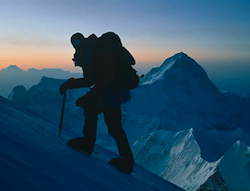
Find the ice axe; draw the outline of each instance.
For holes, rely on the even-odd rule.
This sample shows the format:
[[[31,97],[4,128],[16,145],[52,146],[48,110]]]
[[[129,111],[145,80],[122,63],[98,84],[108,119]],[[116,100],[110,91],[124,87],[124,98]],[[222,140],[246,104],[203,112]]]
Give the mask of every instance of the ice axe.
[[[63,117],[64,113],[64,109],[66,97],[66,93],[65,91],[63,98],[62,108],[61,115],[60,123],[59,130],[59,136],[60,138],[62,127]]]

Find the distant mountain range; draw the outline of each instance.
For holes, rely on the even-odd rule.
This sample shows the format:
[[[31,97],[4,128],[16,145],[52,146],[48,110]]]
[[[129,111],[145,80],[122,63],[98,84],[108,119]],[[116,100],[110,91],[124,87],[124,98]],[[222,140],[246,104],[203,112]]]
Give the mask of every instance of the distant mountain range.
[[[249,96],[241,97],[234,93],[221,93],[208,77],[205,70],[193,59],[184,53],[179,53],[163,61],[162,65],[151,70],[142,78],[140,86],[131,92],[131,100],[125,106],[123,113],[123,126],[131,143],[136,162],[152,172],[177,185],[185,190],[250,190],[250,147],[250,111]],[[59,123],[62,103],[62,98],[59,94],[58,90],[63,81],[44,77],[36,86],[26,90],[23,86],[17,86],[12,92],[11,100],[28,109],[42,118],[56,125]],[[87,88],[71,91],[72,101],[66,103],[63,131],[70,129],[76,133],[71,137],[81,136],[83,121],[82,109],[75,106],[76,99],[87,92]],[[97,144],[101,145],[116,152],[113,141],[108,133],[102,115],[99,116]]]
[[[5,68],[0,71],[0,95],[6,98],[8,97],[14,87],[18,85],[22,85],[26,88],[28,89],[32,86],[37,84],[41,79],[43,76],[60,79],[67,79],[71,77],[78,77],[82,75],[83,74],[73,73],[59,69],[46,69],[38,70],[33,68],[26,71],[22,70],[18,66],[14,65],[10,65],[9,67]]]

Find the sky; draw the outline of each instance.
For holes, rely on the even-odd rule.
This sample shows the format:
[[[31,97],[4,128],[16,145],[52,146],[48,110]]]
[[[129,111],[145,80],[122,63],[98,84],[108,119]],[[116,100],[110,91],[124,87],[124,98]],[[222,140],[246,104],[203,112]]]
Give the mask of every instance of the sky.
[[[246,70],[250,69],[250,0],[142,0],[30,0],[0,0],[0,21],[1,25],[0,38],[0,70],[10,65],[16,65],[25,70],[32,68],[40,69],[45,68],[61,68],[65,70],[76,71],[80,71],[79,68],[75,68],[71,60],[74,51],[69,40],[71,35],[77,32],[83,33],[86,37],[93,33],[99,36],[108,31],[114,31],[121,37],[123,45],[132,53],[137,62],[137,68],[142,72],[148,71],[150,68],[158,66],[167,58],[179,52],[184,52],[194,59],[206,69],[209,74],[215,78],[228,74],[234,73],[236,68],[239,76],[242,74],[250,76],[250,72],[246,74]]]

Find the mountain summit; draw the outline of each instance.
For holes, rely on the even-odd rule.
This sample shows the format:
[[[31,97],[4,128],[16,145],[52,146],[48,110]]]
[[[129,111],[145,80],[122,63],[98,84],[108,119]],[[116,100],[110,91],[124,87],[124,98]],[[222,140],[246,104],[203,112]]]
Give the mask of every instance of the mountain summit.
[[[213,86],[215,87],[209,79],[204,69],[194,60],[184,53],[180,52],[169,58],[165,60],[161,66],[159,67],[154,68],[148,73],[147,73],[141,81],[141,85],[147,85],[152,84],[155,82],[163,80],[169,80],[167,81],[173,80],[176,82],[187,83],[188,81],[192,81],[191,83],[203,83],[202,85],[206,85]]]
[[[154,68],[148,73],[144,77],[141,81],[141,86],[137,89],[140,91],[133,91],[133,98],[130,103],[128,103],[129,106],[140,105],[140,107],[133,108],[132,111],[136,113],[144,113],[148,116],[160,116],[166,118],[167,115],[170,118],[176,119],[179,121],[189,121],[196,116],[210,117],[210,113],[217,113],[217,111],[218,107],[215,108],[211,106],[218,104],[220,108],[226,101],[224,97],[221,93],[209,79],[204,69],[194,60],[184,53],[179,53],[167,59],[166,59],[160,67]],[[145,108],[141,108],[141,105],[145,105]],[[189,115],[189,117],[185,118],[183,117]],[[151,99],[155,97],[155,101]]]
[[[166,71],[170,69],[175,63],[178,59],[181,59],[184,55],[184,57],[187,56],[186,54],[181,52],[182,53],[178,53],[171,57],[165,60],[161,66],[159,67],[153,68],[145,75],[141,81],[141,84],[144,85],[151,84],[158,80],[160,80],[164,79],[164,75]]]

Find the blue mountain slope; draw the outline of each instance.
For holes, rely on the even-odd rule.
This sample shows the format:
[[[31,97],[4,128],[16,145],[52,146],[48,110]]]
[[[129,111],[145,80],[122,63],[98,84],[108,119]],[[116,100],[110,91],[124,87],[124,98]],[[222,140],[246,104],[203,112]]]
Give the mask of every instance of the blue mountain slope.
[[[115,169],[106,162],[111,157],[115,155],[102,149],[100,154],[96,154],[90,157],[76,151],[70,148],[65,145],[65,138],[59,138],[57,134],[58,128],[38,118],[4,98],[0,97],[0,137],[1,141],[0,154],[0,186],[1,190],[172,190],[182,190],[177,187],[136,165],[135,170],[131,175],[127,175]],[[101,148],[97,147],[98,151]]]

